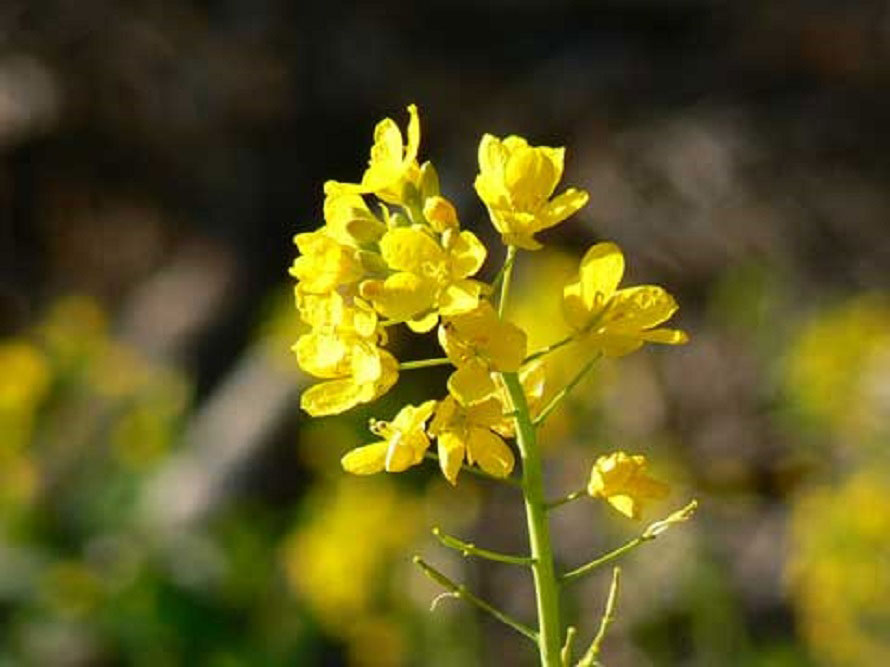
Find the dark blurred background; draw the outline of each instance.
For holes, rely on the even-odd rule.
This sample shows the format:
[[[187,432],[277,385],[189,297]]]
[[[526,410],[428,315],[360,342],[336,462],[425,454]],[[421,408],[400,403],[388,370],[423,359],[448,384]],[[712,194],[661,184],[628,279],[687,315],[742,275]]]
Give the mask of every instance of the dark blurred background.
[[[548,425],[548,482],[554,495],[579,487],[595,454],[617,447],[646,453],[675,492],[654,514],[701,499],[699,517],[628,558],[620,613],[606,646],[607,665],[883,665],[890,654],[890,459],[886,449],[890,420],[890,132],[890,2],[687,0],[313,3],[259,0],[133,2],[4,0],[0,13],[0,665],[529,665],[533,652],[488,620],[447,599],[428,612],[436,590],[411,569],[409,556],[417,550],[519,615],[531,615],[530,587],[518,574],[462,560],[432,546],[427,527],[437,523],[511,552],[524,549],[520,509],[511,492],[468,478],[453,492],[429,469],[383,479],[346,478],[337,462],[344,450],[367,441],[366,420],[417,396],[441,394],[441,376],[403,377],[395,396],[350,416],[311,421],[297,407],[303,379],[287,351],[299,329],[286,270],[295,252],[291,236],[321,225],[322,182],[360,178],[376,121],[389,115],[404,127],[407,103],[419,104],[422,128],[421,159],[432,159],[462,221],[494,249],[484,272],[491,277],[502,253],[472,188],[481,133],[525,135],[532,143],[568,146],[566,184],[590,190],[589,206],[543,238],[549,249],[522,257],[514,316],[527,324],[534,347],[559,338],[558,295],[588,244],[616,240],[627,253],[630,283],[657,282],[676,294],[692,342],[683,349],[644,350],[602,369],[579,389],[564,416]],[[582,503],[555,516],[560,561],[572,567],[639,532],[604,509]],[[608,582],[594,577],[567,600],[566,614],[593,632]],[[434,345],[406,339],[396,341],[406,358],[419,358]]]

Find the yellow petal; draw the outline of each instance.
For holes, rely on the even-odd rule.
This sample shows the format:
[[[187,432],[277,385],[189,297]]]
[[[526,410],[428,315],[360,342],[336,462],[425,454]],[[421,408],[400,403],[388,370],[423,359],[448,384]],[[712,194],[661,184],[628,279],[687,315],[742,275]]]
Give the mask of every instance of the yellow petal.
[[[398,227],[387,232],[380,241],[380,248],[382,256],[391,269],[398,271],[406,271],[422,275],[428,267],[444,265],[447,259],[446,253],[430,235],[417,227]]]
[[[353,345],[351,349],[351,368],[352,380],[358,384],[362,384],[375,383],[380,377],[382,373],[382,362],[379,348],[372,344],[366,343],[359,343]]]
[[[407,144],[403,161],[406,165],[412,163],[417,157],[419,149],[420,139],[420,127],[418,110],[415,104],[410,104],[407,108],[409,115],[409,121],[407,129]]]
[[[385,225],[377,219],[367,206],[363,198],[358,194],[335,190],[324,200],[324,217],[330,234],[338,241],[345,244],[365,244],[376,241],[381,237],[386,230]]]
[[[432,311],[423,315],[418,318],[406,320],[406,323],[409,328],[416,333],[426,333],[432,330],[437,325],[439,318],[438,312]]]
[[[452,264],[451,273],[456,278],[462,279],[473,275],[480,270],[487,256],[487,249],[471,231],[462,231],[458,236],[454,237],[454,241],[448,250]]]
[[[518,370],[527,353],[527,337],[524,331],[510,322],[502,321],[493,333],[486,350],[493,370],[508,372],[514,372]]]
[[[592,314],[598,312],[612,296],[615,292],[622,278],[625,266],[623,254],[616,244],[609,242],[595,244],[586,252],[580,264],[579,279],[581,290],[581,298],[586,309]]]
[[[470,428],[467,449],[467,459],[476,463],[483,470],[491,475],[502,478],[508,476],[514,467],[514,457],[512,451],[501,438],[485,428]]]
[[[362,475],[374,474],[384,470],[388,444],[386,441],[382,441],[356,448],[352,450],[341,458],[341,464],[344,470],[353,474]]]
[[[481,283],[470,279],[450,283],[439,296],[439,312],[444,316],[451,316],[466,313],[474,309],[478,306],[481,292],[483,287]]]
[[[423,215],[430,223],[435,231],[442,233],[449,229],[454,229],[458,227],[459,223],[456,211],[453,205],[445,197],[437,196],[428,197],[424,202],[423,209]]]
[[[553,199],[545,205],[540,214],[541,222],[541,228],[549,228],[561,222],[575,213],[586,205],[589,199],[589,195],[586,191],[573,188],[570,188]]]
[[[300,337],[294,346],[298,364],[306,372],[317,377],[330,378],[341,376],[347,372],[347,365],[350,348],[340,337],[316,332],[311,332]]]
[[[486,367],[478,363],[471,363],[458,368],[449,378],[447,382],[448,392],[464,405],[471,405],[485,400],[494,394],[497,390],[495,383]]]
[[[457,478],[464,459],[465,444],[455,432],[447,431],[440,434],[437,438],[437,449],[440,468],[444,476],[452,485],[456,484]]]
[[[637,520],[641,518],[641,504],[632,497],[624,495],[618,495],[614,496],[610,496],[607,500],[617,511],[631,519]]]
[[[305,390],[301,396],[301,408],[312,416],[323,416],[337,414],[347,411],[356,405],[361,401],[362,388],[350,379],[340,379],[320,383],[312,386]]]
[[[420,313],[429,309],[433,304],[435,296],[436,285],[432,282],[410,272],[399,272],[388,277],[383,281],[364,281],[360,287],[362,297],[371,301],[374,305],[375,309],[386,317],[398,321],[404,321],[412,318]]]
[[[647,329],[658,325],[669,319],[679,307],[673,297],[661,287],[648,285],[634,287],[623,289],[615,293],[607,315],[605,319],[610,328],[620,328],[624,330],[632,330]]]
[[[480,171],[483,175],[492,175],[498,172],[502,172],[506,157],[505,151],[500,140],[496,137],[490,134],[484,134],[480,142],[478,149],[478,160]]]

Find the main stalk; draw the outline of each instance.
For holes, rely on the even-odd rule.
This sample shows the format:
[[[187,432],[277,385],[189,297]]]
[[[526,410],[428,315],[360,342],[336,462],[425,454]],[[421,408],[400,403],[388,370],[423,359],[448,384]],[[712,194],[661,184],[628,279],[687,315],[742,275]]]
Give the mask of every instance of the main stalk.
[[[522,461],[523,473],[523,491],[530,545],[530,552],[534,562],[532,566],[536,596],[539,629],[538,644],[542,667],[560,667],[560,631],[558,586],[555,572],[543,486],[541,461],[536,441],[536,434],[524,393],[517,373],[502,373],[503,378],[515,410],[516,438]]]

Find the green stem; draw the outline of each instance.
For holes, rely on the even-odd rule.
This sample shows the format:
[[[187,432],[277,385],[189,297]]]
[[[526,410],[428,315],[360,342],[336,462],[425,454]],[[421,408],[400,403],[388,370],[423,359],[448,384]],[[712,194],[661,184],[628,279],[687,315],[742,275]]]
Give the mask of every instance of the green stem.
[[[579,489],[568,494],[556,500],[546,503],[546,510],[552,510],[587,495],[586,489]]]
[[[601,566],[618,558],[645,542],[655,539],[654,536],[649,536],[643,535],[606,554],[575,569],[560,576],[559,579],[560,583],[566,584],[576,580],[590,573]]]
[[[526,364],[548,354],[564,346],[573,341],[575,337],[573,334],[558,341],[538,350],[525,358],[522,363]]]
[[[403,362],[399,363],[399,370],[410,370],[426,368],[446,365],[450,365],[452,362],[446,357],[444,358],[435,358]]]
[[[462,584],[458,584],[430,565],[418,556],[414,556],[413,561],[432,580],[440,585],[458,598],[469,602],[533,641],[538,643],[538,634],[532,629],[499,610],[472,593]]]
[[[504,280],[507,270],[512,268],[516,255],[515,251],[510,257],[509,250],[512,246],[508,246],[508,253],[504,263],[498,271],[491,284],[491,290],[495,292],[502,280]]]
[[[507,254],[503,268],[500,297],[498,303],[498,313],[499,317],[503,318],[505,313],[509,292],[513,267],[515,261],[517,250],[516,246],[510,245],[507,250]]]
[[[589,360],[569,383],[553,397],[549,403],[545,406],[534,420],[534,426],[540,425],[553,411],[568,394],[584,377],[602,355],[598,354]]]
[[[543,496],[543,481],[542,466],[536,440],[536,435],[525,396],[517,373],[501,373],[517,415],[515,419],[517,444],[522,459],[524,496],[531,555],[535,562],[532,566],[536,596],[539,631],[538,647],[542,667],[559,667],[561,634],[559,618],[559,594],[554,565],[546,507]]]
[[[576,667],[592,667],[597,664],[597,661],[605,635],[615,616],[615,612],[620,584],[620,577],[621,571],[619,567],[613,568],[613,574],[605,608],[598,631],[586,653],[578,663]]]
[[[522,489],[522,483],[514,477],[498,477],[485,472],[479,468],[462,464],[461,470],[474,475],[496,482],[500,482],[518,489]],[[426,459],[439,462],[439,456],[434,452],[428,451],[423,455]]]
[[[531,557],[509,555],[478,547],[471,543],[465,542],[455,537],[443,533],[438,527],[434,527],[432,531],[434,535],[444,546],[458,551],[465,557],[474,556],[493,561],[509,564],[527,566],[534,565],[534,561]]]

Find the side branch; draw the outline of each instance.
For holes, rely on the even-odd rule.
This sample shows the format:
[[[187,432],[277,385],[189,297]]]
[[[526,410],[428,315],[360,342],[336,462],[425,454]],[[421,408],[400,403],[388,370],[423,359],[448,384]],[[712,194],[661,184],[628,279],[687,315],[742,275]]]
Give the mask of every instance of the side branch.
[[[684,507],[676,511],[664,519],[650,524],[641,535],[618,548],[567,573],[562,574],[559,578],[560,583],[565,584],[576,580],[588,574],[601,566],[618,558],[645,542],[654,540],[673,525],[689,520],[695,512],[698,506],[697,500],[693,500]]]
[[[471,543],[466,542],[442,532],[438,527],[433,527],[432,532],[437,539],[446,547],[459,551],[464,557],[475,556],[489,560],[513,565],[530,566],[534,564],[535,560],[530,557],[509,555],[481,548]]]
[[[435,358],[403,362],[399,363],[398,370],[410,370],[426,368],[446,365],[450,365],[452,363],[448,358],[444,357],[442,358]]]
[[[549,403],[545,406],[533,422],[534,426],[539,426],[545,420],[576,385],[580,382],[602,355],[598,354],[589,360],[569,383],[553,397]]]
[[[523,365],[542,357],[566,345],[574,340],[575,336],[570,334],[569,336],[538,350],[526,357],[523,361]]]
[[[619,567],[613,568],[613,574],[604,613],[602,617],[598,631],[586,653],[577,664],[577,667],[592,667],[598,663],[597,661],[605,635],[615,616],[615,611],[620,584],[620,577],[621,571]]]
[[[538,635],[535,631],[484,601],[467,590],[463,584],[458,584],[426,562],[419,556],[414,556],[413,562],[421,568],[425,575],[458,598],[463,599],[489,614],[498,620],[507,625],[534,642],[538,642]]]
[[[587,493],[586,489],[578,489],[556,500],[546,503],[545,508],[549,511],[583,497],[587,497]]]
[[[622,546],[569,572],[562,574],[559,578],[560,583],[566,584],[576,580],[592,572],[603,565],[612,561],[620,557],[645,542],[655,539],[655,535],[648,535],[644,534],[634,539]]]

